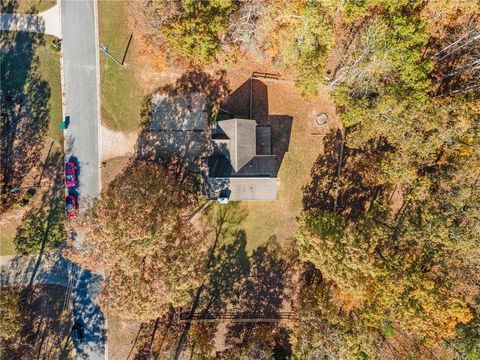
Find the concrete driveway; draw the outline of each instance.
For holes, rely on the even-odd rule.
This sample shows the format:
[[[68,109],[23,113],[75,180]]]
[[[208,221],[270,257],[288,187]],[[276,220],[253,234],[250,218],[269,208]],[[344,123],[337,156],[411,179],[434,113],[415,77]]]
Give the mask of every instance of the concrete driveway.
[[[15,31],[22,31],[47,34],[62,38],[62,29],[60,23],[60,7],[57,5],[41,13],[35,15],[31,14],[0,13],[0,30]]]
[[[24,286],[41,284],[48,285],[57,285],[66,287],[68,283],[68,274],[69,262],[60,255],[60,250],[37,255],[13,256],[0,256],[0,272],[1,286]]]

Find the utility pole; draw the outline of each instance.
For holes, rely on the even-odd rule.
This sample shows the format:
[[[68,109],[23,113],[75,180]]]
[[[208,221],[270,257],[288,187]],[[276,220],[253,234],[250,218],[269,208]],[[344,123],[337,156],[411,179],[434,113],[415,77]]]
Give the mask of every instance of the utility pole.
[[[119,61],[113,56],[110,54],[108,50],[108,46],[104,44],[102,44],[100,48],[105,54],[119,65],[123,67],[123,64]]]

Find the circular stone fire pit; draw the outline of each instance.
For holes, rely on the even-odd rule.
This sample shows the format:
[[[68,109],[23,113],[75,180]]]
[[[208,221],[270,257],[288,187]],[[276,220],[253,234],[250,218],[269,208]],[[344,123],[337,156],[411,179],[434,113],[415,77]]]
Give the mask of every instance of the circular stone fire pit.
[[[325,113],[320,113],[315,116],[314,122],[317,127],[322,127],[326,125],[327,125],[328,119],[328,115]]]

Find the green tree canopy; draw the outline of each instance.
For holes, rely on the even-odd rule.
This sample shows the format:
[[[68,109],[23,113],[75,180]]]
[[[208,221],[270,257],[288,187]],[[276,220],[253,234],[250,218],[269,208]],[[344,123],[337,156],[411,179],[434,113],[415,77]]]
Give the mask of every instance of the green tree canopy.
[[[201,283],[203,278],[207,245],[204,240],[188,221],[188,216],[193,212],[196,199],[194,195],[185,191],[184,185],[171,173],[158,163],[142,161],[135,161],[103,191],[99,200],[95,201],[86,216],[75,229],[83,237],[70,243],[68,254],[74,260],[92,269],[105,271],[107,275],[100,298],[100,304],[107,313],[113,313],[122,318],[151,319],[166,313],[170,307],[184,306],[189,302],[194,291]],[[79,246],[74,242],[80,242]]]
[[[164,25],[162,31],[169,46],[177,51],[183,56],[191,60],[206,64],[210,63],[216,59],[217,54],[220,50],[222,38],[226,35],[229,26],[228,19],[229,15],[235,8],[235,3],[231,0],[185,0],[181,2],[179,15],[169,23]]]

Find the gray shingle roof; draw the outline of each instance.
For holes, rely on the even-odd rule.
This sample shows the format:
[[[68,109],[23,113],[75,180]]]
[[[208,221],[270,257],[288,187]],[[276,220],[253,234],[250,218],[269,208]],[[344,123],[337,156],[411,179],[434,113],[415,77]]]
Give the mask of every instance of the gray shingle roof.
[[[217,127],[212,134],[213,154],[208,158],[209,178],[211,197],[215,198],[219,196],[220,192],[227,193],[230,200],[234,201],[255,200],[276,200],[277,186],[278,160],[276,155],[271,155],[271,129],[267,127],[258,127],[256,121],[247,119],[231,119],[217,122]]]
[[[229,200],[234,201],[259,200],[266,201],[276,200],[277,192],[277,178],[250,178],[246,177],[240,178],[233,177],[231,178],[210,178],[210,184],[216,191],[217,195],[223,190],[228,190],[229,196]]]
[[[211,156],[208,158],[209,176],[212,177],[276,177],[278,170],[278,161],[276,155],[260,156],[256,156],[249,161],[246,165],[237,171],[235,171],[227,158],[221,154],[216,156]]]
[[[215,142],[225,144],[222,151],[229,160],[234,170],[237,171],[244,167],[256,154],[256,121],[247,119],[230,119],[218,122],[218,132],[213,137]]]

